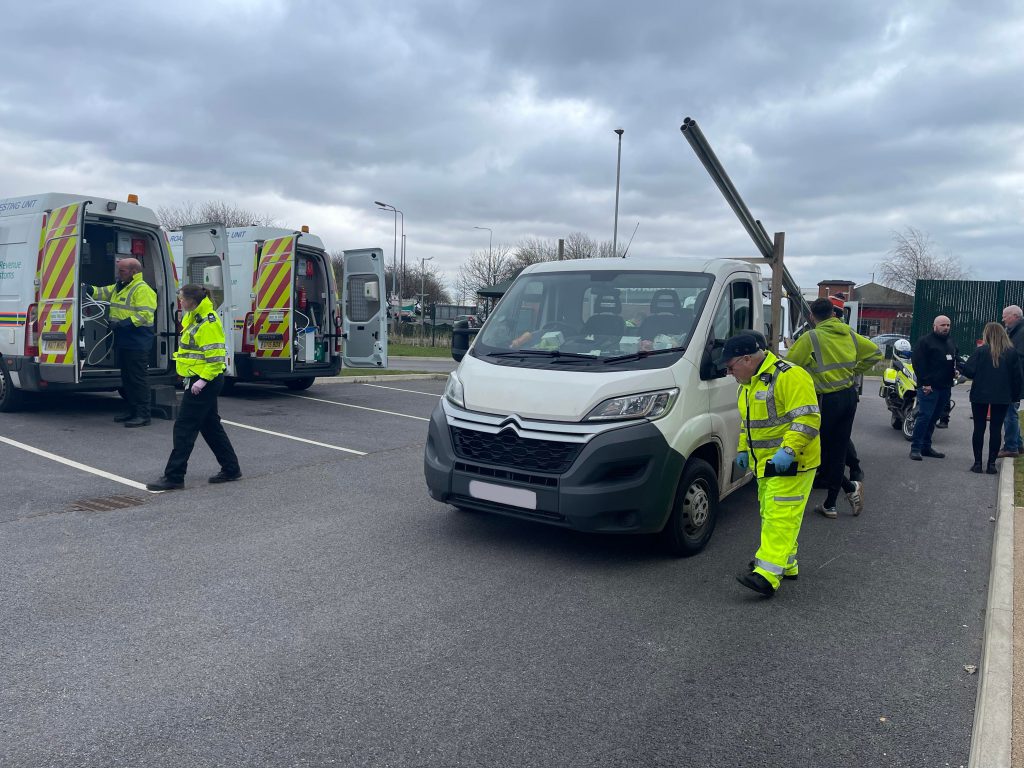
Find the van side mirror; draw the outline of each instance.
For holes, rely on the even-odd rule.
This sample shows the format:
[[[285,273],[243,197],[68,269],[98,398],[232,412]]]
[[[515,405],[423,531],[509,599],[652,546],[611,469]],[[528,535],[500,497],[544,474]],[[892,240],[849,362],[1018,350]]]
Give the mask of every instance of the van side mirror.
[[[727,373],[724,363],[722,361],[722,353],[724,346],[724,340],[718,339],[711,339],[705,347],[702,357],[700,369],[700,375],[702,380],[712,380],[724,377]]]
[[[469,320],[459,320],[454,323],[452,335],[452,341],[451,354],[453,359],[460,363],[471,345],[472,340],[478,332],[480,328],[470,328]]]

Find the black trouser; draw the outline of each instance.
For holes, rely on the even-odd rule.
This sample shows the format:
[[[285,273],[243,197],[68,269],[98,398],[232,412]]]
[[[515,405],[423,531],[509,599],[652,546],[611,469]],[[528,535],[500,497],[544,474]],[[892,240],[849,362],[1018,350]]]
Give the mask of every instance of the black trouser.
[[[117,354],[122,378],[122,386],[129,411],[133,416],[145,419],[149,419],[151,415],[150,410],[151,406],[150,387],[146,371],[151,352],[142,350],[118,348]]]
[[[852,477],[852,475],[860,471],[860,464],[858,456],[856,452],[855,446],[851,439],[848,443],[846,451],[845,464],[849,469]]]
[[[190,388],[186,388],[180,410],[173,429],[173,448],[163,475],[173,482],[183,482],[191,453],[200,433],[212,451],[224,472],[230,475],[237,475],[240,471],[237,457],[220,420],[217,407],[217,398],[223,387],[223,375],[219,375],[205,386],[199,395],[192,395]]]
[[[988,464],[995,463],[1001,444],[1003,424],[1010,404],[992,404],[971,402],[973,422],[972,444],[975,462],[981,464],[988,409],[991,408],[989,427],[989,439]]]
[[[827,490],[825,506],[830,508],[835,506],[840,489],[849,493],[855,489],[855,485],[844,477],[847,449],[850,441],[858,400],[855,388],[851,387],[840,391],[824,394],[820,397],[821,425],[820,431],[822,476]]]

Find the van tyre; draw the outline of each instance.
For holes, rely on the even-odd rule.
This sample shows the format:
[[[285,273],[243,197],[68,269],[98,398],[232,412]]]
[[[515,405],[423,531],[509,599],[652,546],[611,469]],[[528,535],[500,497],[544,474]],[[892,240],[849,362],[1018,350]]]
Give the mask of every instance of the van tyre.
[[[24,403],[25,398],[24,393],[14,388],[9,373],[4,365],[0,362],[0,412],[12,412],[21,408]]]
[[[718,478],[713,468],[704,460],[693,458],[686,463],[677,487],[670,516],[660,535],[662,542],[669,554],[676,556],[690,556],[698,553],[704,549],[711,537],[716,523],[719,505]]]
[[[286,386],[289,390],[296,391],[306,390],[312,386],[315,381],[315,377],[305,377],[297,379],[293,379],[286,381]]]

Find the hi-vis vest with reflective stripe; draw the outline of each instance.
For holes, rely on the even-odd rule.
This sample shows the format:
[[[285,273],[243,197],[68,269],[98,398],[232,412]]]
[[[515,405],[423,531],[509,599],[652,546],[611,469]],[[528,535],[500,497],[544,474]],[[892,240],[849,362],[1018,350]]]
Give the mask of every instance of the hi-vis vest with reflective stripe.
[[[769,351],[756,373],[747,384],[740,384],[738,392],[738,406],[741,418],[741,430],[737,450],[748,452],[751,465],[758,477],[763,477],[765,464],[781,447],[789,447],[796,453],[799,471],[816,468],[820,463],[820,412],[812,380],[807,372],[780,360]]]
[[[221,322],[208,298],[204,298],[194,311],[185,313],[182,322],[182,332],[179,342],[179,347],[174,356],[177,374],[184,377],[199,377],[211,381],[226,369],[226,349],[225,336]]]
[[[819,394],[841,391],[853,387],[856,375],[864,372],[881,360],[882,356],[877,346],[837,319],[831,318],[820,322],[793,343],[786,355],[786,360],[805,369],[811,374],[816,390]]]
[[[157,306],[156,292],[144,281],[141,273],[136,273],[132,279],[118,290],[118,284],[94,288],[94,295],[96,299],[110,302],[109,318],[114,321],[129,319],[136,328],[153,326],[155,321],[155,313]]]

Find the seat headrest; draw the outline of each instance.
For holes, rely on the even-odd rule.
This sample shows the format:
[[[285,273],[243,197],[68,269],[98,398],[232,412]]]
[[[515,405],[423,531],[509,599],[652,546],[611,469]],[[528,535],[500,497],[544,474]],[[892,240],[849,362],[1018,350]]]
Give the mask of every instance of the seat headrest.
[[[654,293],[651,299],[650,306],[650,312],[653,314],[680,314],[681,306],[676,292],[672,290],[659,290]]]
[[[621,314],[621,300],[617,291],[613,292],[605,290],[595,294],[595,305],[594,314]]]

